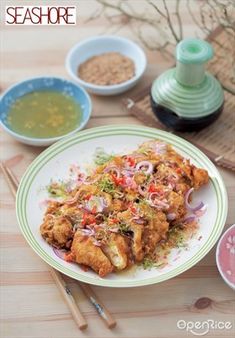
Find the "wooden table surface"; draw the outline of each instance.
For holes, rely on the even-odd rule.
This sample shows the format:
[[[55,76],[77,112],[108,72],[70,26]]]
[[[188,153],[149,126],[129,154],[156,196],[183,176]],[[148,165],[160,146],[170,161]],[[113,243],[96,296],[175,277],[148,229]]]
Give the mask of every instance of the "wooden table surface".
[[[233,337],[235,330],[234,314],[235,308],[234,293],[223,281],[217,270],[215,262],[215,248],[197,265],[177,277],[163,283],[145,287],[128,289],[118,289],[94,287],[95,291],[117,319],[117,327],[112,330],[107,329],[83,294],[74,280],[68,279],[69,284],[88,322],[89,328],[83,332],[78,330],[50,275],[47,265],[34,253],[21,235],[16,219],[14,201],[1,173],[0,177],[1,229],[1,327],[0,336],[4,338],[23,338],[124,337],[178,337],[193,336],[193,334],[177,328],[177,321],[205,321],[211,319],[215,321],[232,321],[233,328],[229,330],[212,329],[207,333],[206,337]],[[94,1],[79,1],[78,25],[74,27],[64,27],[1,26],[1,91],[5,90],[8,86],[27,77],[42,75],[55,75],[67,77],[64,65],[65,56],[70,47],[83,38],[105,32],[106,22],[104,18],[85,24],[85,20],[95,7]],[[129,94],[115,97],[92,97],[93,107],[92,117],[86,128],[110,124],[122,123],[141,124],[138,120],[128,115],[121,107],[121,99]],[[19,179],[32,161],[43,149],[20,144],[1,130],[0,136],[1,160],[7,160],[11,168]],[[157,53],[146,51],[149,63],[145,76],[134,91],[143,88],[169,65]],[[226,227],[235,222],[235,186],[234,173],[218,168],[224,179],[229,197],[229,210]],[[186,16],[184,25],[189,35],[193,28]],[[125,27],[118,34],[135,38],[130,31]],[[3,5],[15,4],[17,1],[1,1]],[[197,301],[206,296],[208,301]]]

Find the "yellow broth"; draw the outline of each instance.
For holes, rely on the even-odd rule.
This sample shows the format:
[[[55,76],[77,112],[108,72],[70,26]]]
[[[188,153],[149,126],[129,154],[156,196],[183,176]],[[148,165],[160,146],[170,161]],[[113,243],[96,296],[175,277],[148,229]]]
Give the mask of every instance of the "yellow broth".
[[[8,123],[11,130],[28,137],[41,138],[48,138],[60,136],[68,133],[75,129],[80,124],[82,116],[82,111],[80,105],[70,96],[65,95],[57,91],[44,90],[46,91],[35,91],[22,96],[14,102],[8,113]]]

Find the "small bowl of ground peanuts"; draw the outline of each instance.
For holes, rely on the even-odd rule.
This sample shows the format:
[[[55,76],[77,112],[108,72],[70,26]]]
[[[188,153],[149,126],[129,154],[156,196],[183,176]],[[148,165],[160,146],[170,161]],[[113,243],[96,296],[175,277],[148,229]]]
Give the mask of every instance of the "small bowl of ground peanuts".
[[[142,76],[146,68],[147,63],[145,53],[137,44],[130,40],[122,37],[105,35],[90,38],[82,41],[74,46],[69,52],[66,59],[66,69],[75,82],[81,85],[90,92],[99,95],[115,95],[126,91],[133,87],[139,80]]]

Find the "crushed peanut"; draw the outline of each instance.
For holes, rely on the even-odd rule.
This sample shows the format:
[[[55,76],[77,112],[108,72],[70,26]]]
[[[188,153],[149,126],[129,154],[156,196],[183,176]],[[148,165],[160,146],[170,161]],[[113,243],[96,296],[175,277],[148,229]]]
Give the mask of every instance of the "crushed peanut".
[[[135,66],[133,61],[128,57],[116,52],[111,52],[94,56],[90,58],[80,65],[78,69],[78,74],[81,79],[87,82],[99,85],[113,85],[121,83],[126,81],[134,77],[135,73]]]

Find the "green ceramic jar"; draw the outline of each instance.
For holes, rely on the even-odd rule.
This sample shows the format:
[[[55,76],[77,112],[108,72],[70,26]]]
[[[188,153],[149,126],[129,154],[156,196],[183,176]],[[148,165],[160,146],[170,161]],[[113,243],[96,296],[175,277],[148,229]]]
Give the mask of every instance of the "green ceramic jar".
[[[224,95],[221,85],[212,75],[205,71],[205,63],[213,57],[213,50],[211,44],[199,39],[189,38],[181,41],[176,48],[176,67],[168,70],[161,75],[153,82],[151,90],[151,99],[152,109],[160,121],[168,127],[172,128],[179,131],[189,131],[202,129],[216,120],[222,111],[224,99]]]

